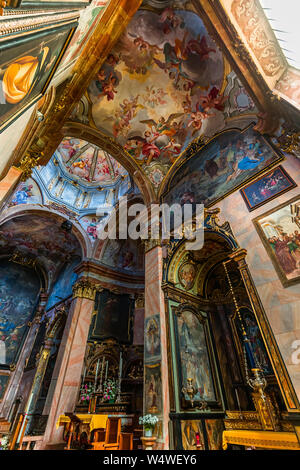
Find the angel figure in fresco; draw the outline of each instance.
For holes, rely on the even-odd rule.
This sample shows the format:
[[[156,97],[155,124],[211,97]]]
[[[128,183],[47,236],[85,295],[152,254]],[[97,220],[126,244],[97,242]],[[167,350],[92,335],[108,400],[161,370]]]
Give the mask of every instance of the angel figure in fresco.
[[[152,45],[146,41],[142,38],[137,36],[131,32],[128,32],[123,34],[115,49],[119,54],[120,57],[127,67],[127,71],[131,74],[136,73],[145,75],[152,64],[154,55],[160,53],[160,48],[156,45]]]
[[[143,95],[144,102],[153,108],[159,105],[163,105],[167,103],[164,99],[164,97],[168,94],[161,88],[156,88],[152,85],[146,87],[146,94]]]
[[[162,115],[159,119],[157,123],[154,119],[149,119],[140,121],[141,123],[146,124],[156,133],[160,135],[159,136],[163,135],[167,135],[168,137],[172,137],[177,133],[176,129],[174,129],[173,124],[174,119],[176,119],[184,115],[184,113],[173,113],[168,117],[167,121]]]
[[[176,159],[179,155],[181,151],[182,145],[176,142],[174,138],[171,138],[169,143],[164,147],[163,146],[164,155],[168,157],[170,162],[173,163],[174,163]]]
[[[182,29],[184,28],[185,24],[184,20],[180,15],[176,14],[174,10],[170,7],[166,7],[162,13],[161,13],[159,21],[162,25],[163,33],[167,34],[174,30],[178,27]]]
[[[111,73],[108,79],[103,85],[102,90],[98,97],[106,96],[107,97],[107,101],[113,100],[114,98],[114,94],[118,93],[117,92],[116,88],[115,88],[117,84],[117,77]]]
[[[97,220],[96,218],[92,218],[92,221],[86,219],[83,221],[88,223],[87,229],[86,230],[89,236],[94,240],[95,240],[98,238],[97,231]]]
[[[218,88],[214,86],[209,92],[207,96],[201,95],[198,100],[198,104],[197,104],[200,109],[200,105],[204,111],[207,112],[211,109],[214,108],[220,111],[224,111],[224,105],[228,97],[223,95],[219,93],[219,89]]]
[[[124,99],[120,106],[124,115],[126,116],[126,121],[130,121],[131,120],[136,116],[138,109],[139,108],[144,109],[144,105],[138,104],[138,99],[140,95],[139,94],[134,98],[130,99]]]
[[[190,118],[190,120],[187,126],[190,127],[192,126],[193,128],[192,136],[194,136],[196,132],[200,130],[201,129],[203,120],[210,117],[214,115],[215,114],[209,114],[205,112],[200,111],[196,110],[198,111],[191,113]]]

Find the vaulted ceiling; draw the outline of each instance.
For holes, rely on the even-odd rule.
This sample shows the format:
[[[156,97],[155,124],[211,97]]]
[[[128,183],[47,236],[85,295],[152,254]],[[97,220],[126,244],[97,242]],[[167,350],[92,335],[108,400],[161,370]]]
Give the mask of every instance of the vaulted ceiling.
[[[72,120],[87,123],[118,143],[124,149],[128,159],[132,159],[157,191],[169,169],[179,158],[192,141],[202,136],[208,138],[228,127],[242,127],[256,119],[257,109],[214,39],[208,32],[201,18],[191,8],[189,2],[181,2],[181,9],[170,8],[158,9],[141,8],[135,15],[102,66],[96,72],[81,103],[72,116]]]

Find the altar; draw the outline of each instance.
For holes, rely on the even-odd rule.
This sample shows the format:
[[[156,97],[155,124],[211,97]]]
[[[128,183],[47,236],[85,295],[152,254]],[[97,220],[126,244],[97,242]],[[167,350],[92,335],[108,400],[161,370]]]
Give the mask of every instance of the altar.
[[[64,426],[63,439],[66,443],[65,450],[89,449],[98,450],[128,450],[137,449],[141,447],[140,437],[142,436],[143,429],[138,426],[135,414],[128,414],[113,412],[108,414],[94,413],[67,413],[60,415],[55,427]]]

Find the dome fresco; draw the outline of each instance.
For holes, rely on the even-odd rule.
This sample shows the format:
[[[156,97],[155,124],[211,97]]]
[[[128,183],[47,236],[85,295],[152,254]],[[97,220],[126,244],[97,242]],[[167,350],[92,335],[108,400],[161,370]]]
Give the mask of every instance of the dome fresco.
[[[59,146],[56,153],[60,156],[64,167],[69,174],[74,177],[83,180],[84,183],[88,183],[110,185],[114,184],[123,176],[127,175],[126,170],[112,157],[105,151],[99,148],[95,145],[78,138],[66,137]]]

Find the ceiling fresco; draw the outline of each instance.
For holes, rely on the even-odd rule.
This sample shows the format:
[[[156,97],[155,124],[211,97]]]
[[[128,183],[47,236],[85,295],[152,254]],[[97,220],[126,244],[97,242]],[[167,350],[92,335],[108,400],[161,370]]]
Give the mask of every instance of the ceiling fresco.
[[[113,158],[106,152],[94,145],[81,139],[66,137],[59,146],[56,153],[59,154],[66,170],[70,174],[74,177],[84,180],[85,183],[96,183],[108,185],[114,184],[121,176],[125,177],[127,174],[126,170]]]
[[[254,104],[225,60],[213,38],[209,36],[201,19],[193,11],[175,10],[168,7],[158,13],[147,10],[139,10],[90,84],[86,98],[90,105],[78,106],[73,119],[92,125],[108,135],[113,137],[143,169],[155,187],[159,187],[165,174],[183,151],[192,141],[201,136],[211,136],[228,126],[228,120],[237,114],[254,113]]]
[[[81,256],[81,250],[80,245],[76,237],[71,233],[65,231],[61,228],[62,218],[55,219],[38,215],[31,214],[18,217],[12,220],[6,222],[0,226],[0,253],[5,255],[12,253],[16,250],[20,253],[27,255],[34,259],[45,269],[48,274],[50,283],[55,280],[57,274],[63,265],[74,257]]]

